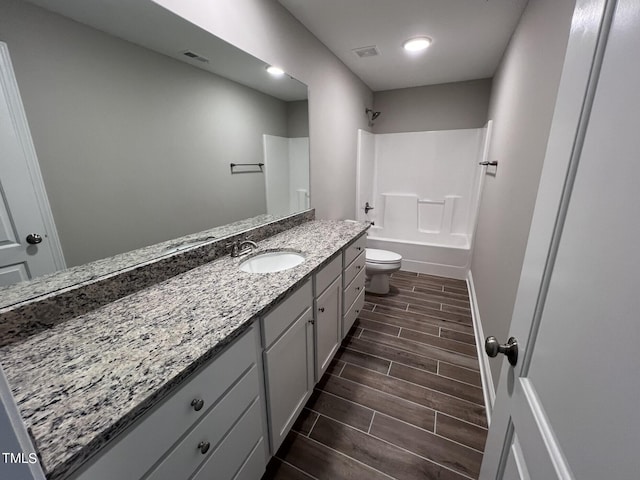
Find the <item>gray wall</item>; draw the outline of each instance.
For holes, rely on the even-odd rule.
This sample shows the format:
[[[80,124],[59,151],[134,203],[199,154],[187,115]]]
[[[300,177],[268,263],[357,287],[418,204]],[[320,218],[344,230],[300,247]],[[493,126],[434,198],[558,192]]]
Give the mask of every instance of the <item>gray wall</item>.
[[[309,86],[309,99],[311,166],[311,205],[316,208],[316,217],[334,219],[355,217],[355,183],[358,128],[368,129],[364,109],[372,104],[372,92],[312,34],[275,0],[219,0],[207,2],[176,0],[155,0],[159,4],[165,6],[217,36],[267,62],[280,65],[290,74]]]
[[[502,60],[494,79],[489,118],[495,121],[489,159],[499,161],[496,176],[487,175],[481,201],[471,269],[477,295],[479,309],[485,335],[495,335],[502,343],[507,339],[543,162],[571,23],[574,0],[530,0]],[[492,379],[497,385],[502,357],[491,360]]]
[[[287,127],[288,137],[292,138],[309,137],[309,128],[308,101],[303,100],[297,101],[287,102]]]
[[[376,121],[373,129],[373,133],[393,133],[402,132],[476,128],[483,127],[487,120],[488,110],[491,93],[491,79],[476,80],[393,90],[374,92],[374,110],[382,112]]]
[[[230,175],[229,162],[259,162],[262,158],[262,133],[287,136],[287,108],[286,103],[185,64],[142,48],[23,2],[4,0],[0,5],[0,40],[8,44],[51,205],[68,266],[72,266],[266,212],[263,174]]]

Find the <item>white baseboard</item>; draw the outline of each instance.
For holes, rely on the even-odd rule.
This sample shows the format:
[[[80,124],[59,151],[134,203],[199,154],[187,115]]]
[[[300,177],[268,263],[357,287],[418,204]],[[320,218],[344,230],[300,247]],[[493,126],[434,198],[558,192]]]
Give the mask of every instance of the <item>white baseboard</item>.
[[[471,310],[480,370],[484,400],[485,402],[488,423],[490,426],[492,413],[495,401],[495,389],[489,362],[489,357],[485,354],[484,347],[484,341],[485,337],[479,311],[473,278],[471,270],[467,275],[467,282],[470,299]]]
[[[457,279],[464,280],[467,278],[468,267],[462,267],[425,262],[421,261],[409,260],[402,258],[402,270],[418,273]]]

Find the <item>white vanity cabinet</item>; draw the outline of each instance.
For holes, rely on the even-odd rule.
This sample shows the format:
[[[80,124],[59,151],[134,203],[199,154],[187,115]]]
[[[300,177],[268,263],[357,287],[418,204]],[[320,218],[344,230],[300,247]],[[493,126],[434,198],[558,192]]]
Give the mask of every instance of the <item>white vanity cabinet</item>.
[[[315,337],[315,382],[319,381],[335,354],[340,345],[342,338],[341,330],[342,308],[342,252],[314,275]]]
[[[212,478],[211,471],[217,480],[241,480],[245,478],[259,478],[260,474],[247,475],[248,470],[263,472],[268,458],[263,433],[262,367],[258,355],[260,344],[258,325],[254,325],[237,339],[189,381],[147,413],[94,459],[88,462],[71,478],[85,480],[111,480],[116,478],[165,480],[184,478]]]
[[[264,351],[263,357],[269,428],[270,449],[272,456],[277,451],[311,394],[314,384],[314,370],[313,301],[311,280],[309,280],[273,310],[261,319]]]
[[[257,480],[263,475],[269,458],[276,453],[338,349],[341,342],[363,307],[366,235],[363,235],[351,245],[343,249],[284,300],[278,304],[174,392],[144,415],[71,476],[75,480],[111,480],[115,478],[154,480],[188,479],[193,480]]]
[[[343,266],[344,270],[343,279],[343,304],[342,311],[343,315],[342,324],[342,339],[346,336],[364,306],[365,284],[366,250],[366,234],[364,234],[352,244],[345,248],[343,259],[344,259]]]

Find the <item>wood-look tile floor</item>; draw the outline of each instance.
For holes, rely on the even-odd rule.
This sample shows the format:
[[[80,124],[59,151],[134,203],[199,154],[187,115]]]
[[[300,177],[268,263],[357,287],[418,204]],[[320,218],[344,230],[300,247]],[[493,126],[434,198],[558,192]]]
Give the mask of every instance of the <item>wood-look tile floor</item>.
[[[324,479],[419,479],[460,480],[478,477],[487,431],[487,425],[467,289],[464,281],[400,271],[391,276],[392,291],[386,296],[366,295],[365,307],[326,373],[318,384],[291,432],[271,462],[263,479],[295,480]]]

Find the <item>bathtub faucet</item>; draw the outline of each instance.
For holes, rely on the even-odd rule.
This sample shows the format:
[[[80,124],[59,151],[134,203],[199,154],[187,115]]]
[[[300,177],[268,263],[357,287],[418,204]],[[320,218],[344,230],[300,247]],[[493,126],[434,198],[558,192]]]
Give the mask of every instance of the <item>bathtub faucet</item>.
[[[371,206],[370,207],[369,202],[366,202],[364,208],[365,214],[368,214],[369,211],[375,208]]]

